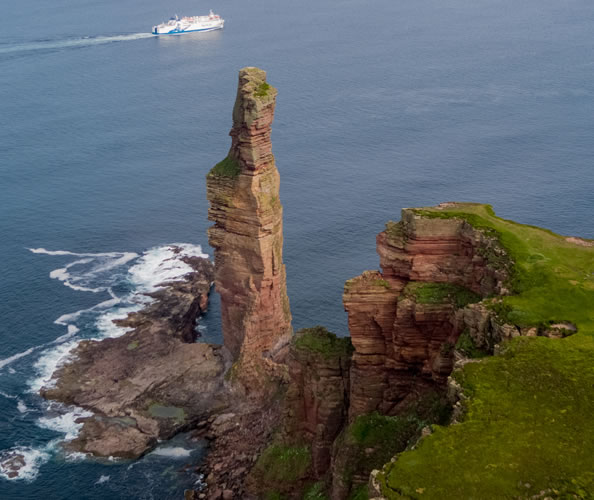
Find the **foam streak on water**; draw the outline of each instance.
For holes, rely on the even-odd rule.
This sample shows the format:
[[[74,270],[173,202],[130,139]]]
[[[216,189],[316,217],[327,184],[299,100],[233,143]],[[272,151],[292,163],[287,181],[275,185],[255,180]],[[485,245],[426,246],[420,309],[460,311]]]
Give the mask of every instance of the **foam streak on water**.
[[[6,54],[26,52],[52,50],[56,50],[68,48],[78,48],[117,42],[133,41],[153,37],[152,33],[136,33],[132,34],[127,34],[108,36],[82,37],[70,39],[40,41],[36,41],[19,44],[13,44],[6,46],[0,46],[0,54]]]

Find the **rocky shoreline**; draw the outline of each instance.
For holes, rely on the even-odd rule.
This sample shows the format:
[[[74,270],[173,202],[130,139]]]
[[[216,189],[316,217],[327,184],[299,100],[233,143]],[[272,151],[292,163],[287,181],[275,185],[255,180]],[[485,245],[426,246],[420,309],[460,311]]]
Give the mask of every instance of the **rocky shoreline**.
[[[185,499],[293,499],[400,498],[400,484],[407,464],[397,458],[434,439],[433,426],[440,426],[439,437],[463,427],[472,390],[501,391],[497,398],[490,398],[471,415],[473,419],[509,396],[508,387],[515,387],[515,400],[497,413],[488,410],[487,421],[467,431],[476,433],[468,451],[451,461],[454,469],[473,452],[494,417],[502,429],[509,428],[506,414],[533,400],[525,395],[538,392],[543,400],[555,387],[539,389],[557,352],[584,363],[587,345],[577,355],[560,339],[574,335],[587,320],[572,308],[576,300],[588,305],[592,255],[590,247],[535,228],[499,219],[488,204],[446,203],[433,207],[402,209],[400,222],[389,221],[376,238],[380,270],[369,270],[345,282],[343,298],[351,336],[342,339],[318,325],[293,334],[282,253],[282,208],[279,198],[279,181],[269,136],[277,92],[266,81],[266,73],[254,67],[240,70],[229,155],[207,175],[211,245],[215,248],[215,265],[198,256],[184,260],[193,270],[180,281],[164,284],[147,307],[117,323],[132,330],[118,338],[80,343],[73,360],[54,373],[55,386],[42,389],[42,396],[93,411],[70,448],[95,455],[136,458],[183,429],[193,431],[194,438],[208,438],[210,445],[206,460],[195,469],[207,480],[203,490],[186,490]],[[195,342],[195,319],[205,310],[212,281],[220,294],[224,347]],[[545,283],[570,292],[553,297],[565,305],[553,314],[532,297],[523,303],[521,295]],[[463,377],[498,364],[516,364],[519,376],[511,376],[507,369],[495,370],[489,383],[468,388]],[[481,499],[483,469],[459,486]],[[444,464],[465,444],[462,438],[436,450]],[[412,472],[406,498],[425,493],[427,487],[417,484],[418,470]],[[539,363],[541,354],[548,359],[539,378],[526,385],[523,381]],[[547,415],[540,409],[518,414],[517,420]],[[558,269],[581,248],[574,268]],[[584,408],[589,404],[586,393],[573,389]],[[527,370],[521,355],[514,361],[513,349],[526,357],[533,354]],[[444,490],[439,485],[427,492],[439,499]],[[465,463],[469,469],[485,458],[482,454]],[[533,250],[521,236],[531,230]],[[564,398],[569,391],[561,391],[548,405]],[[511,435],[507,446],[517,445],[517,436]],[[484,447],[498,446],[493,435]],[[577,379],[562,376],[570,388]],[[499,377],[510,376],[502,390]],[[560,434],[559,442],[574,435]],[[546,436],[558,429],[548,426]],[[538,294],[552,293],[546,286]]]
[[[207,309],[208,296],[213,278],[213,265],[207,258],[184,256],[180,258],[192,269],[180,280],[161,284],[158,290],[147,295],[153,300],[140,311],[129,314],[127,318],[115,321],[119,326],[129,328],[123,336],[97,341],[82,341],[71,354],[72,360],[57,370],[52,377],[53,384],[41,390],[41,395],[47,399],[78,406],[93,412],[93,416],[81,419],[82,428],[77,438],[66,444],[69,449],[104,457],[137,458],[153,448],[158,440],[168,439],[178,432],[188,429],[215,409],[226,405],[223,376],[226,366],[227,356],[223,347],[196,342],[196,318]],[[201,387],[199,394],[195,387]]]

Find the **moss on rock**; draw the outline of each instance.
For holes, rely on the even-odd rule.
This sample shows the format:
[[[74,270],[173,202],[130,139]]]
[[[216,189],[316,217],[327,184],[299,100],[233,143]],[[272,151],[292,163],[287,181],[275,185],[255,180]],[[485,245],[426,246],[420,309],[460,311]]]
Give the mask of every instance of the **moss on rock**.
[[[353,348],[349,337],[340,338],[335,335],[322,326],[317,326],[310,328],[302,329],[297,332],[294,342],[295,349],[305,350],[322,355],[326,359],[343,356],[348,357],[352,354]]]
[[[215,165],[209,172],[207,177],[220,177],[237,178],[241,172],[241,169],[237,160],[229,156],[228,156],[220,162]]]
[[[464,307],[469,304],[478,302],[482,299],[479,295],[464,287],[448,283],[410,282],[403,291],[403,296],[413,298],[417,303],[424,304],[440,304],[448,302],[453,304],[459,308]]]

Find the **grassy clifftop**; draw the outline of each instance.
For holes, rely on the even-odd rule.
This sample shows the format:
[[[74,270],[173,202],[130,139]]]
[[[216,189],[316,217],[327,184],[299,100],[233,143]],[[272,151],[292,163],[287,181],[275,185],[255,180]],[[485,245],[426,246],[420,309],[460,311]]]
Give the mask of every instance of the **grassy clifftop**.
[[[566,238],[543,229],[519,224],[496,217],[489,205],[454,204],[439,208],[416,209],[418,215],[436,218],[461,218],[497,237],[515,263],[509,286],[513,294],[491,304],[503,321],[523,327],[536,327],[542,330],[559,323],[570,323],[577,327],[577,333],[563,339],[540,337],[519,337],[510,343],[503,354],[466,365],[454,375],[468,398],[465,402],[466,412],[462,422],[448,427],[437,427],[434,434],[422,440],[416,449],[402,453],[395,462],[387,464],[378,477],[383,493],[388,498],[573,498],[594,498],[594,313],[594,247],[591,241]]]

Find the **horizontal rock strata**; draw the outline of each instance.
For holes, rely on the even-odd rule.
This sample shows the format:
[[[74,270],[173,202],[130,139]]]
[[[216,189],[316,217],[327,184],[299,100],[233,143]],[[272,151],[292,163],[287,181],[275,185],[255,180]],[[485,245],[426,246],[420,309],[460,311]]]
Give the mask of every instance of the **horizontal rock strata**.
[[[210,203],[208,218],[215,223],[208,231],[209,242],[215,249],[215,287],[221,298],[222,326],[225,345],[235,357],[251,358],[272,355],[288,340],[291,333],[291,315],[286,290],[285,267],[282,260],[282,206],[279,199],[279,176],[271,149],[270,129],[273,119],[277,91],[266,82],[266,73],[256,68],[245,68],[240,71],[237,98],[233,112],[232,143],[228,156],[211,170],[207,177],[207,197]]]
[[[504,284],[509,275],[509,262],[497,239],[485,232],[478,230],[462,219],[425,218],[417,209],[403,209],[400,223],[390,222],[377,238],[377,246],[382,272],[368,271],[346,283],[343,301],[349,316],[349,327],[355,351],[352,364],[349,419],[377,410],[385,414],[397,414],[419,395],[437,385],[444,385],[453,366],[453,347],[462,331],[469,326],[476,338],[497,337],[501,332],[493,333],[493,328],[486,318],[487,310],[476,309],[465,313],[463,307],[469,302],[475,302],[482,297],[507,293]],[[466,300],[465,304],[457,303],[459,296]]]
[[[312,471],[315,478],[320,478],[326,473],[330,465],[332,444],[345,423],[348,410],[349,372],[352,348],[349,338],[340,339],[320,326],[298,332],[295,341],[292,343],[288,359],[290,382],[285,401],[285,434],[295,440],[310,443],[312,456]]]

